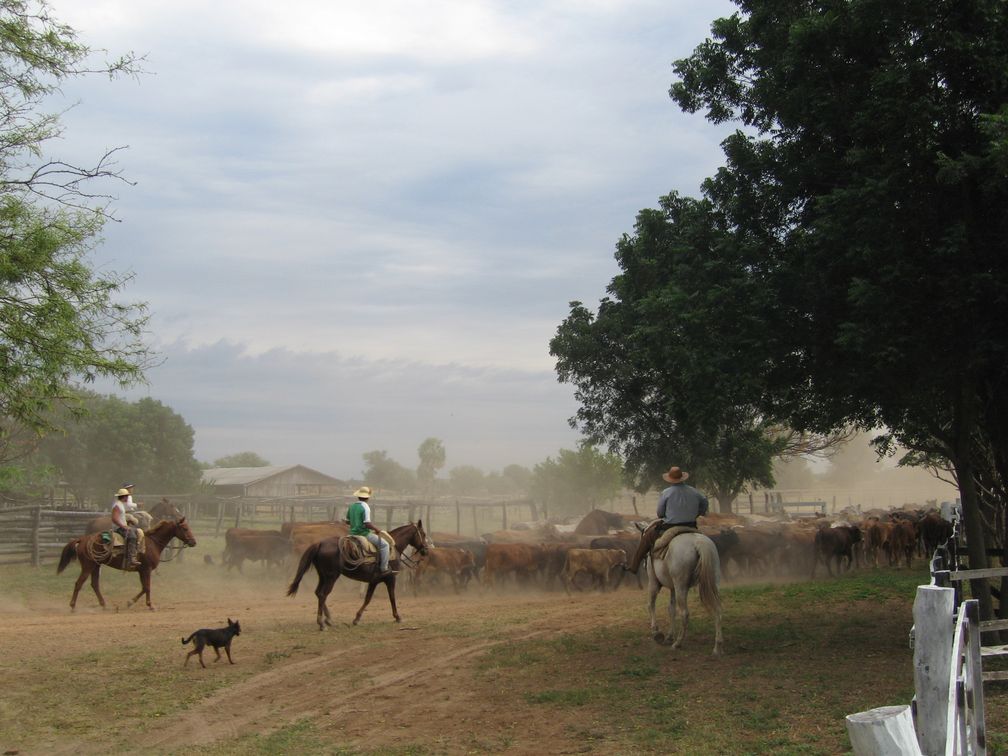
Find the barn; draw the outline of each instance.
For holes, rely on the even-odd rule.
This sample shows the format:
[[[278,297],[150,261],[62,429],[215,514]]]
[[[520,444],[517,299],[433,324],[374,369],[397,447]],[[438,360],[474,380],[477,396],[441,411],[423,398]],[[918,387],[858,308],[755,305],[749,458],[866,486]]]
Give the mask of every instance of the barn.
[[[214,468],[203,471],[202,483],[213,490],[213,494],[225,496],[258,497],[332,496],[346,493],[347,483],[302,465],[281,466]]]

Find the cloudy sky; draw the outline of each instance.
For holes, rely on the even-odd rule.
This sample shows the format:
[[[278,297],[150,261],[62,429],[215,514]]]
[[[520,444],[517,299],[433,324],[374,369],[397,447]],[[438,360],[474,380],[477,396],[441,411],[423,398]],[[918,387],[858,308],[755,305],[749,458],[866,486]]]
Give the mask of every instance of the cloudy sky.
[[[679,110],[668,96],[673,60],[686,56],[707,37],[712,19],[732,13],[731,3],[678,0],[545,0],[526,2],[372,0],[368,1],[52,0],[51,7],[91,47],[146,55],[146,74],[135,79],[74,81],[63,88],[65,135],[52,152],[84,162],[120,145],[119,165],[136,186],[116,189],[118,223],[108,225],[93,260],[104,269],[134,273],[126,297],[150,303],[150,341],[163,360],[131,398],[148,395],[178,411],[195,430],[195,455],[203,461],[250,449],[276,464],[301,463],[339,477],[360,476],[363,452],[379,448],[413,468],[419,443],[430,435],[444,440],[448,468],[469,463],[490,471],[515,463],[531,466],[578,442],[566,420],[576,411],[571,389],[557,382],[547,345],[573,299],[595,304],[617,270],[612,251],[621,234],[632,231],[635,214],[671,190],[697,195],[699,183],[718,168],[723,131]]]

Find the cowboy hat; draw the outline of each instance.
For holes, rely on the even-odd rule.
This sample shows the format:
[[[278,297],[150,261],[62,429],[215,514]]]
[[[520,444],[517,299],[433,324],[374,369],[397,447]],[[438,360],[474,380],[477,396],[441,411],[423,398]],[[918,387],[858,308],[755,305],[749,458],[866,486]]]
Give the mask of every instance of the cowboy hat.
[[[116,496],[119,497],[128,496],[130,495],[129,491],[125,488],[120,488],[117,492]]]
[[[689,473],[683,471],[677,466],[673,466],[667,472],[662,474],[663,479],[674,484],[682,482],[689,478]]]
[[[362,486],[354,492],[354,496],[361,499],[367,499],[371,497],[371,491],[370,487],[366,486]]]

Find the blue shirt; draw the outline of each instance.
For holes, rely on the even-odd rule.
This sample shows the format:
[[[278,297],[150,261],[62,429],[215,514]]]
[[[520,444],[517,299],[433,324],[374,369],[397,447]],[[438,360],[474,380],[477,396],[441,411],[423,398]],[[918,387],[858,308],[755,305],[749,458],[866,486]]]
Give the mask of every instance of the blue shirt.
[[[698,516],[707,514],[709,506],[708,499],[693,487],[683,483],[676,483],[663,490],[660,496],[657,509],[657,516],[668,523],[673,524],[694,522]]]

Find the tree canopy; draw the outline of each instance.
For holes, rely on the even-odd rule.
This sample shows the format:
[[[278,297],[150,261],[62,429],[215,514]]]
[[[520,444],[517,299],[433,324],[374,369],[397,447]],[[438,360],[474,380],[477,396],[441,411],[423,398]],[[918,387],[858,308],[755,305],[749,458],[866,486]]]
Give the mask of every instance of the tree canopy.
[[[135,482],[139,491],[162,493],[183,493],[195,490],[200,480],[201,469],[193,454],[194,431],[180,415],[158,401],[146,397],[132,403],[116,397],[85,393],[79,400],[85,412],[80,414],[61,409],[51,423],[64,430],[48,434],[40,441],[36,459],[53,467],[59,481],[65,482],[78,500],[111,500],[116,489],[127,480]]]
[[[615,498],[622,488],[623,461],[616,455],[602,452],[590,445],[584,443],[577,451],[562,449],[555,459],[551,457],[534,467],[531,484],[531,495],[539,502],[546,505],[551,513],[562,515],[582,515]]]
[[[261,467],[270,466],[271,463],[256,453],[251,451],[244,451],[216,459],[213,463],[213,467],[218,468]]]
[[[131,276],[93,268],[86,259],[111,211],[107,183],[121,178],[113,160],[115,150],[107,150],[93,166],[78,166],[47,156],[46,150],[61,133],[59,114],[44,111],[67,79],[95,73],[113,76],[136,71],[136,59],[131,56],[90,67],[96,51],[79,42],[73,29],[54,20],[44,2],[0,0],[0,163],[0,418],[0,438],[7,460],[30,449],[9,444],[22,428],[36,435],[50,429],[52,404],[76,399],[75,387],[102,376],[125,386],[140,382],[151,355],[142,338],[148,318],[143,304],[122,302],[121,293]]]

